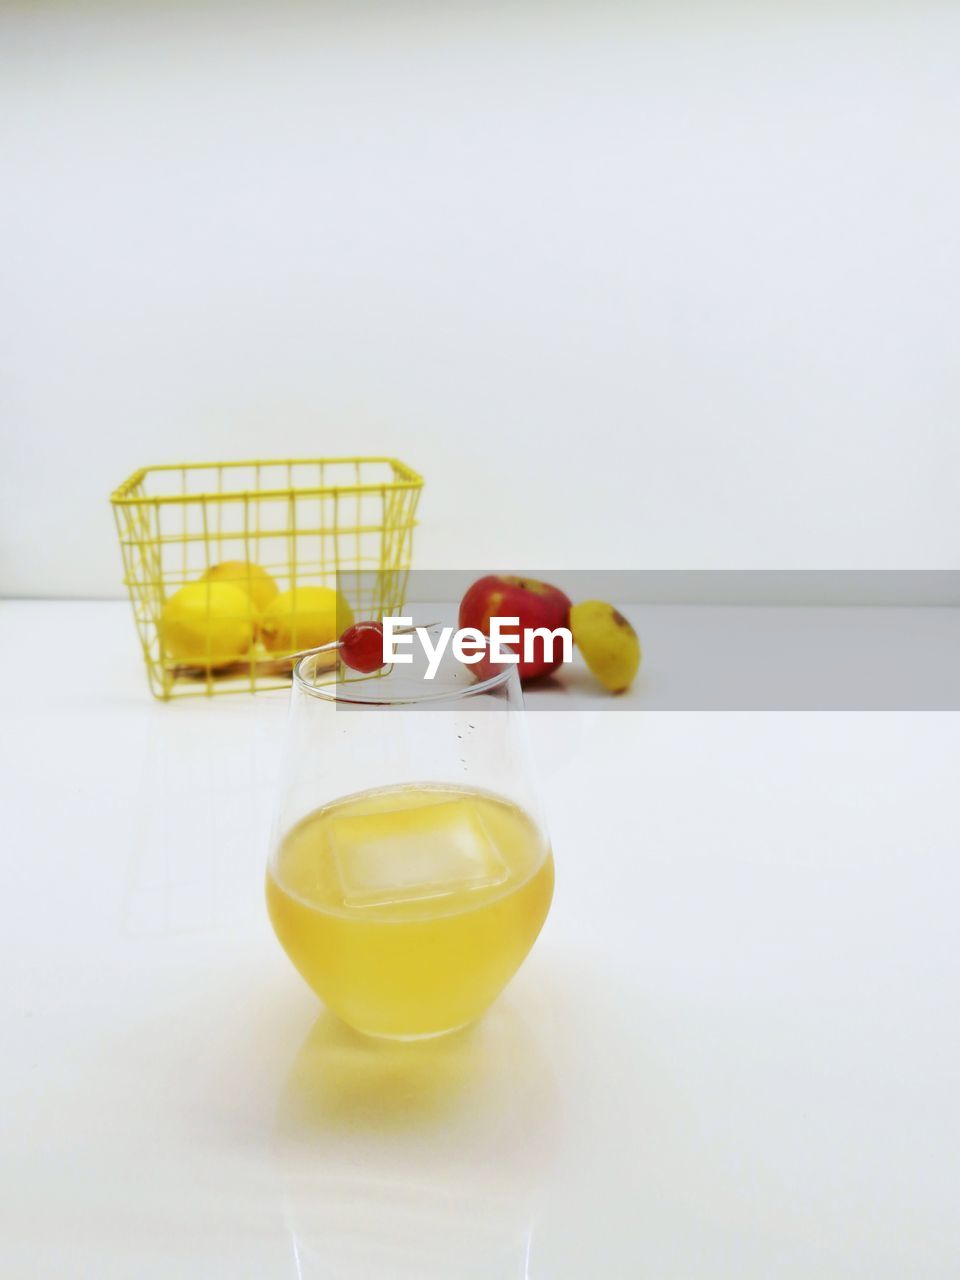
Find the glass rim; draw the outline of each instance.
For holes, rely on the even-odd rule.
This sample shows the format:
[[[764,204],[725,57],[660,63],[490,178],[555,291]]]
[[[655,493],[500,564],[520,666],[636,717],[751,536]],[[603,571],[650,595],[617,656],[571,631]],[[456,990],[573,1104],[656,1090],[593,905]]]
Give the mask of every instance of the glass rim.
[[[293,685],[308,695],[330,703],[372,707],[413,706],[436,701],[458,702],[464,699],[495,690],[506,684],[512,674],[518,671],[517,664],[507,664],[493,675],[472,685],[452,690],[448,688],[437,692],[371,698],[359,696],[346,696],[335,691],[354,684],[367,686],[368,681],[362,680],[341,682],[335,681],[325,685],[315,685],[309,682],[301,669],[318,655],[310,654],[302,656],[293,666]]]

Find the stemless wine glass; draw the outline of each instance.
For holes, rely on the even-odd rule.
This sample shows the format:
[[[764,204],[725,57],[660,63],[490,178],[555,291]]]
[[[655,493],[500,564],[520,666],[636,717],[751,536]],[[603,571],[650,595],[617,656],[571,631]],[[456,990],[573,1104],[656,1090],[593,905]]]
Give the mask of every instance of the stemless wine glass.
[[[504,665],[482,680],[447,652],[433,680],[425,679],[426,656],[414,645],[413,662],[364,679],[349,678],[341,667],[335,680],[322,684],[321,656],[303,657],[294,670],[285,769],[266,882],[268,910],[277,936],[301,975],[332,1011],[358,1031],[377,1037],[412,1039],[441,1035],[478,1019],[515,973],[542,928],[553,893],[553,860],[532,784],[517,666]]]

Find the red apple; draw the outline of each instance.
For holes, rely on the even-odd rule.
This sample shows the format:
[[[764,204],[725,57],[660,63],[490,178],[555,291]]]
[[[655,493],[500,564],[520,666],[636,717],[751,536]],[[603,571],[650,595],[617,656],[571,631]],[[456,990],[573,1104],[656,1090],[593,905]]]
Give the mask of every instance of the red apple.
[[[488,646],[481,654],[478,660],[470,665],[470,669],[477,681],[484,681],[498,674],[505,665],[516,666],[503,657],[499,662],[494,662],[488,641]],[[505,644],[501,644],[501,653],[512,653],[514,648]]]
[[[489,635],[491,617],[518,618],[521,637],[519,675],[523,683],[548,674],[560,666],[563,657],[562,646],[558,641],[551,643],[541,637],[533,637],[532,661],[523,662],[524,632],[536,628],[546,628],[553,631],[560,627],[569,627],[570,600],[561,590],[548,584],[531,579],[512,576],[488,575],[474,582],[462,599],[459,611],[459,627],[474,627]]]

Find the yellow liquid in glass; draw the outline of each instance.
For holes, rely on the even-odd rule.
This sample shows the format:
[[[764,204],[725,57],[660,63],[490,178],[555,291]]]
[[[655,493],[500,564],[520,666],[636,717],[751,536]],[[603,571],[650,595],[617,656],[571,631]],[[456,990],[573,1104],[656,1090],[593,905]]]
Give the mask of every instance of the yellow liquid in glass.
[[[518,968],[542,928],[553,892],[553,860],[534,823],[519,807],[486,792],[426,785],[414,785],[367,792],[345,798],[311,813],[287,834],[268,873],[266,889],[269,913],[278,938],[302,976],[331,1009],[354,1028],[377,1036],[399,1037],[435,1035],[464,1025],[483,1013]]]

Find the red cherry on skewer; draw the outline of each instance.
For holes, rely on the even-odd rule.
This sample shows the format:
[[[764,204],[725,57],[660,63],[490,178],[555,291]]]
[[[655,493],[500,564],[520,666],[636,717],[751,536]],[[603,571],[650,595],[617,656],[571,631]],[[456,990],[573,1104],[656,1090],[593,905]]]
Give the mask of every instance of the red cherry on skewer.
[[[348,627],[342,634],[339,640],[339,655],[344,665],[356,671],[366,674],[374,672],[383,666],[383,626],[377,621],[362,621]]]

